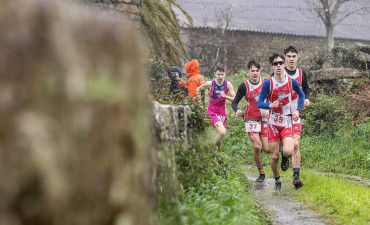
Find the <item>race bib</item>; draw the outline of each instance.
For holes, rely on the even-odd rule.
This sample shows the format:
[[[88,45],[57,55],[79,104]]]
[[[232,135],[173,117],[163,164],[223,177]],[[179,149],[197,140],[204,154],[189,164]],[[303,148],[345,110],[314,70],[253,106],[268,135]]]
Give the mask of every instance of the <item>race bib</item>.
[[[292,126],[291,121],[291,117],[289,116],[277,114],[270,114],[269,123],[271,125],[279,126],[284,127],[290,127]]]
[[[217,115],[216,117],[220,120],[220,122],[224,123],[224,122],[226,119],[226,117],[221,116]]]
[[[259,121],[246,121],[245,124],[246,132],[261,132],[261,122]]]

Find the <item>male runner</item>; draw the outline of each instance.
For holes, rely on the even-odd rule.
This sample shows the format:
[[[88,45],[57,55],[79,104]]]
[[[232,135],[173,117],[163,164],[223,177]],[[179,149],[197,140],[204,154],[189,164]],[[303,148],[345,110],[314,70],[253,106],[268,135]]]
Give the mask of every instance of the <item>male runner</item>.
[[[284,71],[285,75],[289,76],[297,81],[300,86],[305,94],[304,106],[307,107],[310,103],[309,99],[310,93],[308,84],[307,80],[307,76],[306,72],[301,69],[297,68],[297,64],[299,56],[297,48],[291,45],[284,49],[285,58],[286,62],[286,66]],[[296,153],[294,158],[293,156],[293,172],[299,175],[300,170],[301,158],[299,143],[302,135],[302,125],[300,117],[297,121],[293,121],[294,143],[294,150]],[[289,159],[282,155],[281,168],[285,172],[289,167]],[[293,103],[293,107],[297,106],[298,97],[297,93],[293,93],[292,99]]]
[[[246,131],[252,143],[253,149],[253,154],[256,165],[259,171],[259,176],[255,182],[263,182],[265,178],[265,173],[263,167],[263,163],[261,151],[262,149],[266,152],[269,152],[267,147],[268,143],[267,138],[267,117],[268,111],[258,108],[257,103],[262,87],[264,80],[263,78],[260,78],[260,63],[253,60],[247,64],[249,79],[242,83],[240,85],[237,91],[236,96],[232,103],[232,108],[234,111],[236,116],[239,117],[243,115],[242,110],[238,109],[238,104],[243,97],[244,97],[247,102],[247,105],[244,112],[244,118]]]
[[[284,56],[280,55],[274,55],[272,64],[275,75],[264,82],[258,101],[258,108],[269,109],[270,113],[268,121],[268,136],[269,148],[271,152],[271,166],[275,180],[275,190],[278,191],[281,189],[278,160],[279,160],[279,144],[282,140],[283,148],[283,154],[287,157],[291,157],[295,154],[294,149],[294,140],[292,124],[294,120],[298,120],[299,116],[299,111],[303,107],[305,96],[297,81],[284,74],[285,60]],[[295,188],[300,188],[303,184],[300,179],[298,174],[293,176],[293,184]],[[298,95],[298,107],[294,108],[292,101],[292,96],[295,91]],[[263,102],[268,97],[269,103]]]
[[[235,94],[232,84],[225,79],[226,74],[226,70],[225,66],[221,64],[217,64],[215,71],[215,79],[211,81],[207,81],[195,89],[199,98],[201,94],[201,90],[206,88],[210,88],[209,97],[209,103],[207,112],[207,116],[211,117],[211,123],[216,129],[215,145],[216,145],[218,151],[222,150],[221,149],[222,138],[226,135],[226,99],[233,101]]]

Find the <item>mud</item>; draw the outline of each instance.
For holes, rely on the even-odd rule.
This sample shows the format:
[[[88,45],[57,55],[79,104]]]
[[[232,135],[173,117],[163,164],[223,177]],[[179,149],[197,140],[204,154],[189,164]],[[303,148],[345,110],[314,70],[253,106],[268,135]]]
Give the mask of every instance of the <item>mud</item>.
[[[257,178],[257,174],[253,174],[249,171],[246,175],[248,179],[252,182],[251,188],[255,194],[257,201],[263,208],[267,209],[268,213],[267,215],[274,225],[322,225],[326,224],[323,219],[316,213],[310,210],[301,203],[290,198],[290,192],[295,191],[292,184],[286,182],[282,182],[282,186],[281,191],[278,192],[274,191],[275,183],[275,179],[266,177],[265,181],[262,183],[254,182]]]

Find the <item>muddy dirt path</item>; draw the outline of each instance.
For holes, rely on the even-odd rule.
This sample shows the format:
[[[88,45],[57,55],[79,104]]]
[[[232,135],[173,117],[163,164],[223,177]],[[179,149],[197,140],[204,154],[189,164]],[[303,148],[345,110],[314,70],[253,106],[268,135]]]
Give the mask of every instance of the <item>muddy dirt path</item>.
[[[301,203],[295,200],[291,199],[289,193],[295,191],[291,183],[282,182],[282,188],[280,192],[274,192],[275,183],[274,179],[266,177],[265,181],[262,183],[254,182],[257,178],[256,173],[248,172],[247,171],[246,175],[248,179],[252,182],[251,188],[255,195],[258,203],[264,208],[266,208],[269,212],[267,216],[269,217],[274,225],[322,225],[326,224],[323,219],[316,213],[310,210]]]

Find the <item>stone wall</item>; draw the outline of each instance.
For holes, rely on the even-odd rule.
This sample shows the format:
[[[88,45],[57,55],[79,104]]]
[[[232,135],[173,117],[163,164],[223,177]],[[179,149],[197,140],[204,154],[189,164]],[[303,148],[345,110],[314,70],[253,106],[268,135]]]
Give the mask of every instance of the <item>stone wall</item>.
[[[68,1],[22,0],[3,0],[0,9],[0,121],[0,225],[18,225],[22,224],[43,225],[141,225],[152,224],[153,214],[152,207],[154,203],[152,150],[151,143],[151,105],[148,98],[148,89],[144,61],[145,57],[144,45],[128,21],[123,21],[106,14],[102,15],[90,10],[67,4]]]
[[[288,35],[251,32],[241,31],[227,31],[224,36],[220,31],[213,29],[207,29],[187,28],[182,30],[182,36],[183,40],[186,44],[188,53],[191,58],[195,58],[199,60],[200,64],[201,73],[207,76],[213,76],[213,67],[216,63],[215,60],[218,54],[223,54],[219,57],[219,61],[225,64],[228,69],[228,74],[232,74],[242,69],[246,70],[247,62],[253,59],[259,61],[262,65],[262,74],[266,74],[270,73],[270,68],[268,59],[274,52],[283,54],[283,49],[289,45],[295,45],[300,52],[300,58],[299,65],[304,68],[308,68],[313,65],[315,61],[312,55],[316,52],[322,52],[325,48],[325,38],[313,37],[307,37]],[[344,44],[352,48],[357,41],[351,40],[337,39],[335,44]]]
[[[186,105],[171,105],[161,104],[155,101],[153,105],[154,123],[154,133],[157,151],[156,150],[155,157],[156,172],[155,181],[156,183],[158,204],[163,205],[163,204],[169,206],[174,204],[177,199],[179,191],[179,183],[177,175],[176,158],[176,151],[182,150],[187,152],[188,148],[189,131],[188,124],[189,116],[191,113],[190,107]]]

